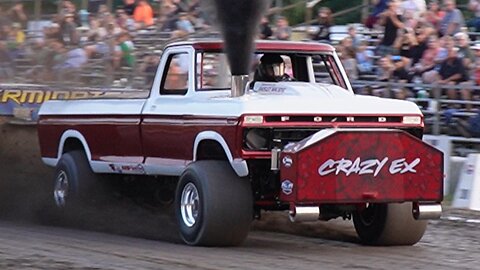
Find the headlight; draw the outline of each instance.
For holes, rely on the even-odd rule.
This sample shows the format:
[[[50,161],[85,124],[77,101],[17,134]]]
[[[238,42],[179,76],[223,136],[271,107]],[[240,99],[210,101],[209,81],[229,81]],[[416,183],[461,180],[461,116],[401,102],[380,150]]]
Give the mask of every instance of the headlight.
[[[422,118],[419,116],[404,116],[402,122],[403,124],[416,125],[420,125],[422,122]]]
[[[245,146],[250,150],[264,150],[268,149],[269,139],[269,130],[265,129],[251,129],[246,132],[245,137]]]
[[[263,116],[259,115],[252,115],[250,116],[245,116],[244,119],[244,123],[247,124],[259,124],[263,123]]]

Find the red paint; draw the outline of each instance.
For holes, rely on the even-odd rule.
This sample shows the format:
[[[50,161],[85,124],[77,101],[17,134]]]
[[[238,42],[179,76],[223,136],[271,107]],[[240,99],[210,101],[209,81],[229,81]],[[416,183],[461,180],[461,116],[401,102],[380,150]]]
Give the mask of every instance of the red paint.
[[[78,131],[85,137],[91,152],[93,160],[120,162],[130,162],[139,163],[143,162],[143,157],[148,157],[177,160],[182,160],[186,163],[193,160],[193,149],[196,136],[201,132],[207,130],[219,133],[224,139],[230,149],[235,149],[236,139],[237,119],[217,117],[167,116],[144,116],[140,125],[140,116],[127,116],[111,115],[93,116],[89,115],[83,116],[72,116],[40,116],[38,127],[42,157],[56,158],[61,137],[64,132],[70,129]],[[240,153],[235,150],[232,154],[234,158],[239,158]]]
[[[439,202],[443,199],[443,154],[438,150],[403,131],[339,131],[301,150],[287,150],[282,153],[281,158],[290,157],[293,162],[290,168],[281,165],[281,181],[290,180],[294,185],[292,194],[286,195],[282,192],[279,198],[283,201],[308,204],[333,203],[384,202],[418,201]],[[329,160],[338,161],[343,158],[353,161],[358,157],[362,161],[388,159],[377,175],[352,173],[348,175],[341,171],[336,176],[336,171],[322,176],[319,172],[320,167]],[[392,165],[392,161],[397,160],[405,157],[407,164],[411,165],[415,159],[420,158],[420,162],[413,169],[416,173],[406,170],[404,174],[390,172],[390,168],[401,170],[409,166],[399,162]],[[321,172],[325,173],[336,167],[325,166]],[[301,147],[308,139],[296,144]],[[372,167],[374,171],[377,167]]]
[[[308,53],[317,52],[333,52],[335,49],[331,45],[311,42],[304,42],[282,41],[257,41],[255,45],[256,45],[256,50],[262,52],[262,51],[299,52],[310,52]],[[223,42],[220,40],[213,40],[211,41],[196,41],[188,42],[190,41],[176,43],[176,44],[172,46],[183,46],[188,45],[192,46],[195,50],[212,51],[219,51],[223,50],[224,46]],[[172,45],[168,46],[171,47]]]

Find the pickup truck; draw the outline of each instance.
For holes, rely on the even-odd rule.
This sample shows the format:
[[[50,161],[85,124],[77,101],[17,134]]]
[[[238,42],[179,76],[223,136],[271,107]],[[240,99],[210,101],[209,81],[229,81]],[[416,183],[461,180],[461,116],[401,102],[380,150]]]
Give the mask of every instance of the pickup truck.
[[[246,238],[253,220],[261,218],[262,211],[285,211],[292,222],[327,220],[335,218],[352,219],[361,242],[368,245],[413,245],[421,239],[426,229],[428,219],[440,218],[443,195],[443,154],[422,140],[424,122],[421,110],[411,102],[355,94],[334,48],[327,44],[300,42],[256,41],[253,58],[255,63],[264,54],[277,54],[285,60],[287,72],[294,80],[273,82],[251,81],[249,76],[232,76],[221,39],[176,42],[166,45],[150,91],[140,91],[126,97],[109,96],[71,100],[52,100],[44,103],[39,111],[38,132],[42,159],[45,164],[56,167],[52,188],[53,198],[59,208],[65,208],[90,195],[99,178],[106,175],[151,177],[159,181],[169,181],[173,184],[174,207],[181,237],[188,245],[219,246],[240,245]]]

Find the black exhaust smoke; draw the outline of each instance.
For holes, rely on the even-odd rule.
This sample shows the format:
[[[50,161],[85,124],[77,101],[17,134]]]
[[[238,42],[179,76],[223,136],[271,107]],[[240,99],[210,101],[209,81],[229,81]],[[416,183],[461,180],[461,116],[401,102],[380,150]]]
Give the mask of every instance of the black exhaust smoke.
[[[231,70],[232,75],[246,75],[250,72],[252,53],[254,49],[254,39],[257,33],[260,20],[270,3],[270,0],[209,0],[209,3],[214,5],[218,25],[222,33],[225,44],[225,49]]]

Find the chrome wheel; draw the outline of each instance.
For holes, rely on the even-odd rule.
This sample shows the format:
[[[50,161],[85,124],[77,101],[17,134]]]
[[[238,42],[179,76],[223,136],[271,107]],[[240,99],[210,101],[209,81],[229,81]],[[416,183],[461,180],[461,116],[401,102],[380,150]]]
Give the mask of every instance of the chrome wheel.
[[[180,209],[183,222],[186,226],[190,227],[194,226],[199,216],[200,201],[198,191],[195,185],[190,182],[184,186],[181,197],[180,204]]]
[[[54,198],[55,202],[58,207],[64,207],[66,203],[66,199],[68,195],[69,184],[68,181],[68,177],[65,171],[64,172],[63,170],[59,172],[55,181],[54,192]]]

